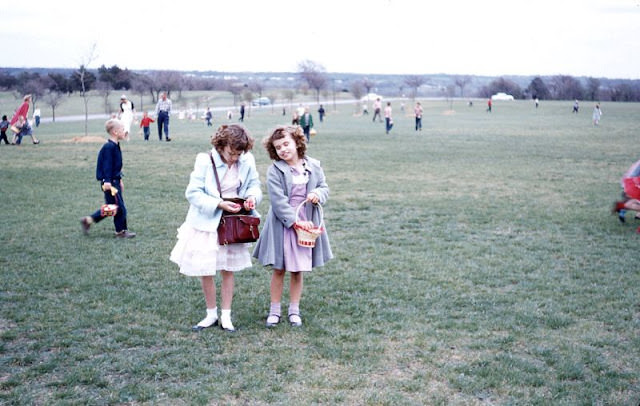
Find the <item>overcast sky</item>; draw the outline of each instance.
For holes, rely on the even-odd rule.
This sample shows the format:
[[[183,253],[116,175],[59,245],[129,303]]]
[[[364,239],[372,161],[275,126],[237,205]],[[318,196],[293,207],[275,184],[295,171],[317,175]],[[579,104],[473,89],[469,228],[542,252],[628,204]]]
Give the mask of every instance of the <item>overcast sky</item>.
[[[133,69],[296,72],[299,62],[307,59],[319,63],[329,72],[412,74],[448,73],[496,76],[507,75],[566,75],[640,79],[640,0],[322,0],[318,1],[262,0],[154,1],[138,0],[102,2],[79,0],[32,0],[4,5],[0,11],[0,44],[2,51],[0,67],[77,67],[87,61],[95,43],[95,57],[88,66],[94,69],[102,65]]]

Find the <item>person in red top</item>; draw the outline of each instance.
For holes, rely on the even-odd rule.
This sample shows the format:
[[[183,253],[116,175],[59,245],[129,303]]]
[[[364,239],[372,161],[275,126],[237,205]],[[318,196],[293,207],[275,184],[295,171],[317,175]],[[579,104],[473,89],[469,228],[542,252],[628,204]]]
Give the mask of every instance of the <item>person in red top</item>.
[[[23,97],[23,102],[18,108],[14,114],[10,122],[10,127],[14,133],[13,145],[17,142],[18,137],[21,132],[23,127],[20,128],[20,131],[16,132],[15,129],[17,128],[15,125],[18,121],[20,117],[23,117],[26,122],[27,119],[32,95],[28,94]],[[27,128],[31,128],[29,127],[27,122],[27,126],[25,129],[25,135],[31,135],[33,140],[33,144],[39,144],[40,141],[32,134],[27,134]]]
[[[152,118],[148,116],[148,112],[144,110],[143,117],[140,123],[140,127],[143,128],[144,136],[144,141],[148,141],[150,133],[150,123],[155,122]]]
[[[630,167],[623,176],[621,180],[621,184],[623,188],[623,195],[622,193],[623,200],[614,202],[613,212],[618,214],[619,220],[624,223],[625,221],[625,214],[626,210],[636,211],[635,219],[640,219],[638,216],[638,212],[640,212],[640,159]],[[640,226],[636,231],[640,234]]]
[[[492,100],[490,97],[487,102],[487,110],[485,111],[490,112],[492,111]]]

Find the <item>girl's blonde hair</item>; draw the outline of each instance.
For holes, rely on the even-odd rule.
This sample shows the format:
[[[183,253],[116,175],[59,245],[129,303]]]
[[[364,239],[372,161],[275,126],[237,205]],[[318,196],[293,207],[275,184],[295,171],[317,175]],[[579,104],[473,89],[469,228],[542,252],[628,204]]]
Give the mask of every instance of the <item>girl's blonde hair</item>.
[[[120,120],[115,118],[114,118],[107,120],[105,124],[105,129],[108,134],[111,134],[112,131],[117,128],[124,128],[124,126]]]

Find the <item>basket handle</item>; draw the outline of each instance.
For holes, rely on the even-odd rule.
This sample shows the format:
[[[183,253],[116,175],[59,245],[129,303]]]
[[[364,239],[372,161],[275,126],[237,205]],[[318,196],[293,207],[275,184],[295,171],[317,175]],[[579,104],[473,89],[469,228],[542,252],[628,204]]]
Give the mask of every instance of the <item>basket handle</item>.
[[[321,204],[316,204],[319,210],[320,218],[320,224],[317,226],[320,228],[324,228],[324,220],[323,209]],[[295,221],[298,222],[300,209],[306,204],[306,200],[305,200],[298,205],[296,209],[295,216]]]

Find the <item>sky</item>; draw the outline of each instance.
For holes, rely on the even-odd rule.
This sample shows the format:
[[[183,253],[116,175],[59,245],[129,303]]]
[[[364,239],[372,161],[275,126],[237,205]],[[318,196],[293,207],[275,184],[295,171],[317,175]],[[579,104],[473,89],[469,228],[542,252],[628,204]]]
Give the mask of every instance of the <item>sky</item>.
[[[201,1],[139,0],[100,2],[73,0],[31,0],[13,3],[1,11],[0,44],[3,55],[0,67],[76,68],[83,64],[91,68],[116,66],[136,70],[160,70],[241,72],[296,72],[301,61],[310,60],[325,68],[328,73],[395,74],[409,75],[438,74],[497,76],[510,75],[564,75],[632,79],[640,79],[640,0],[317,0],[211,0]]]

